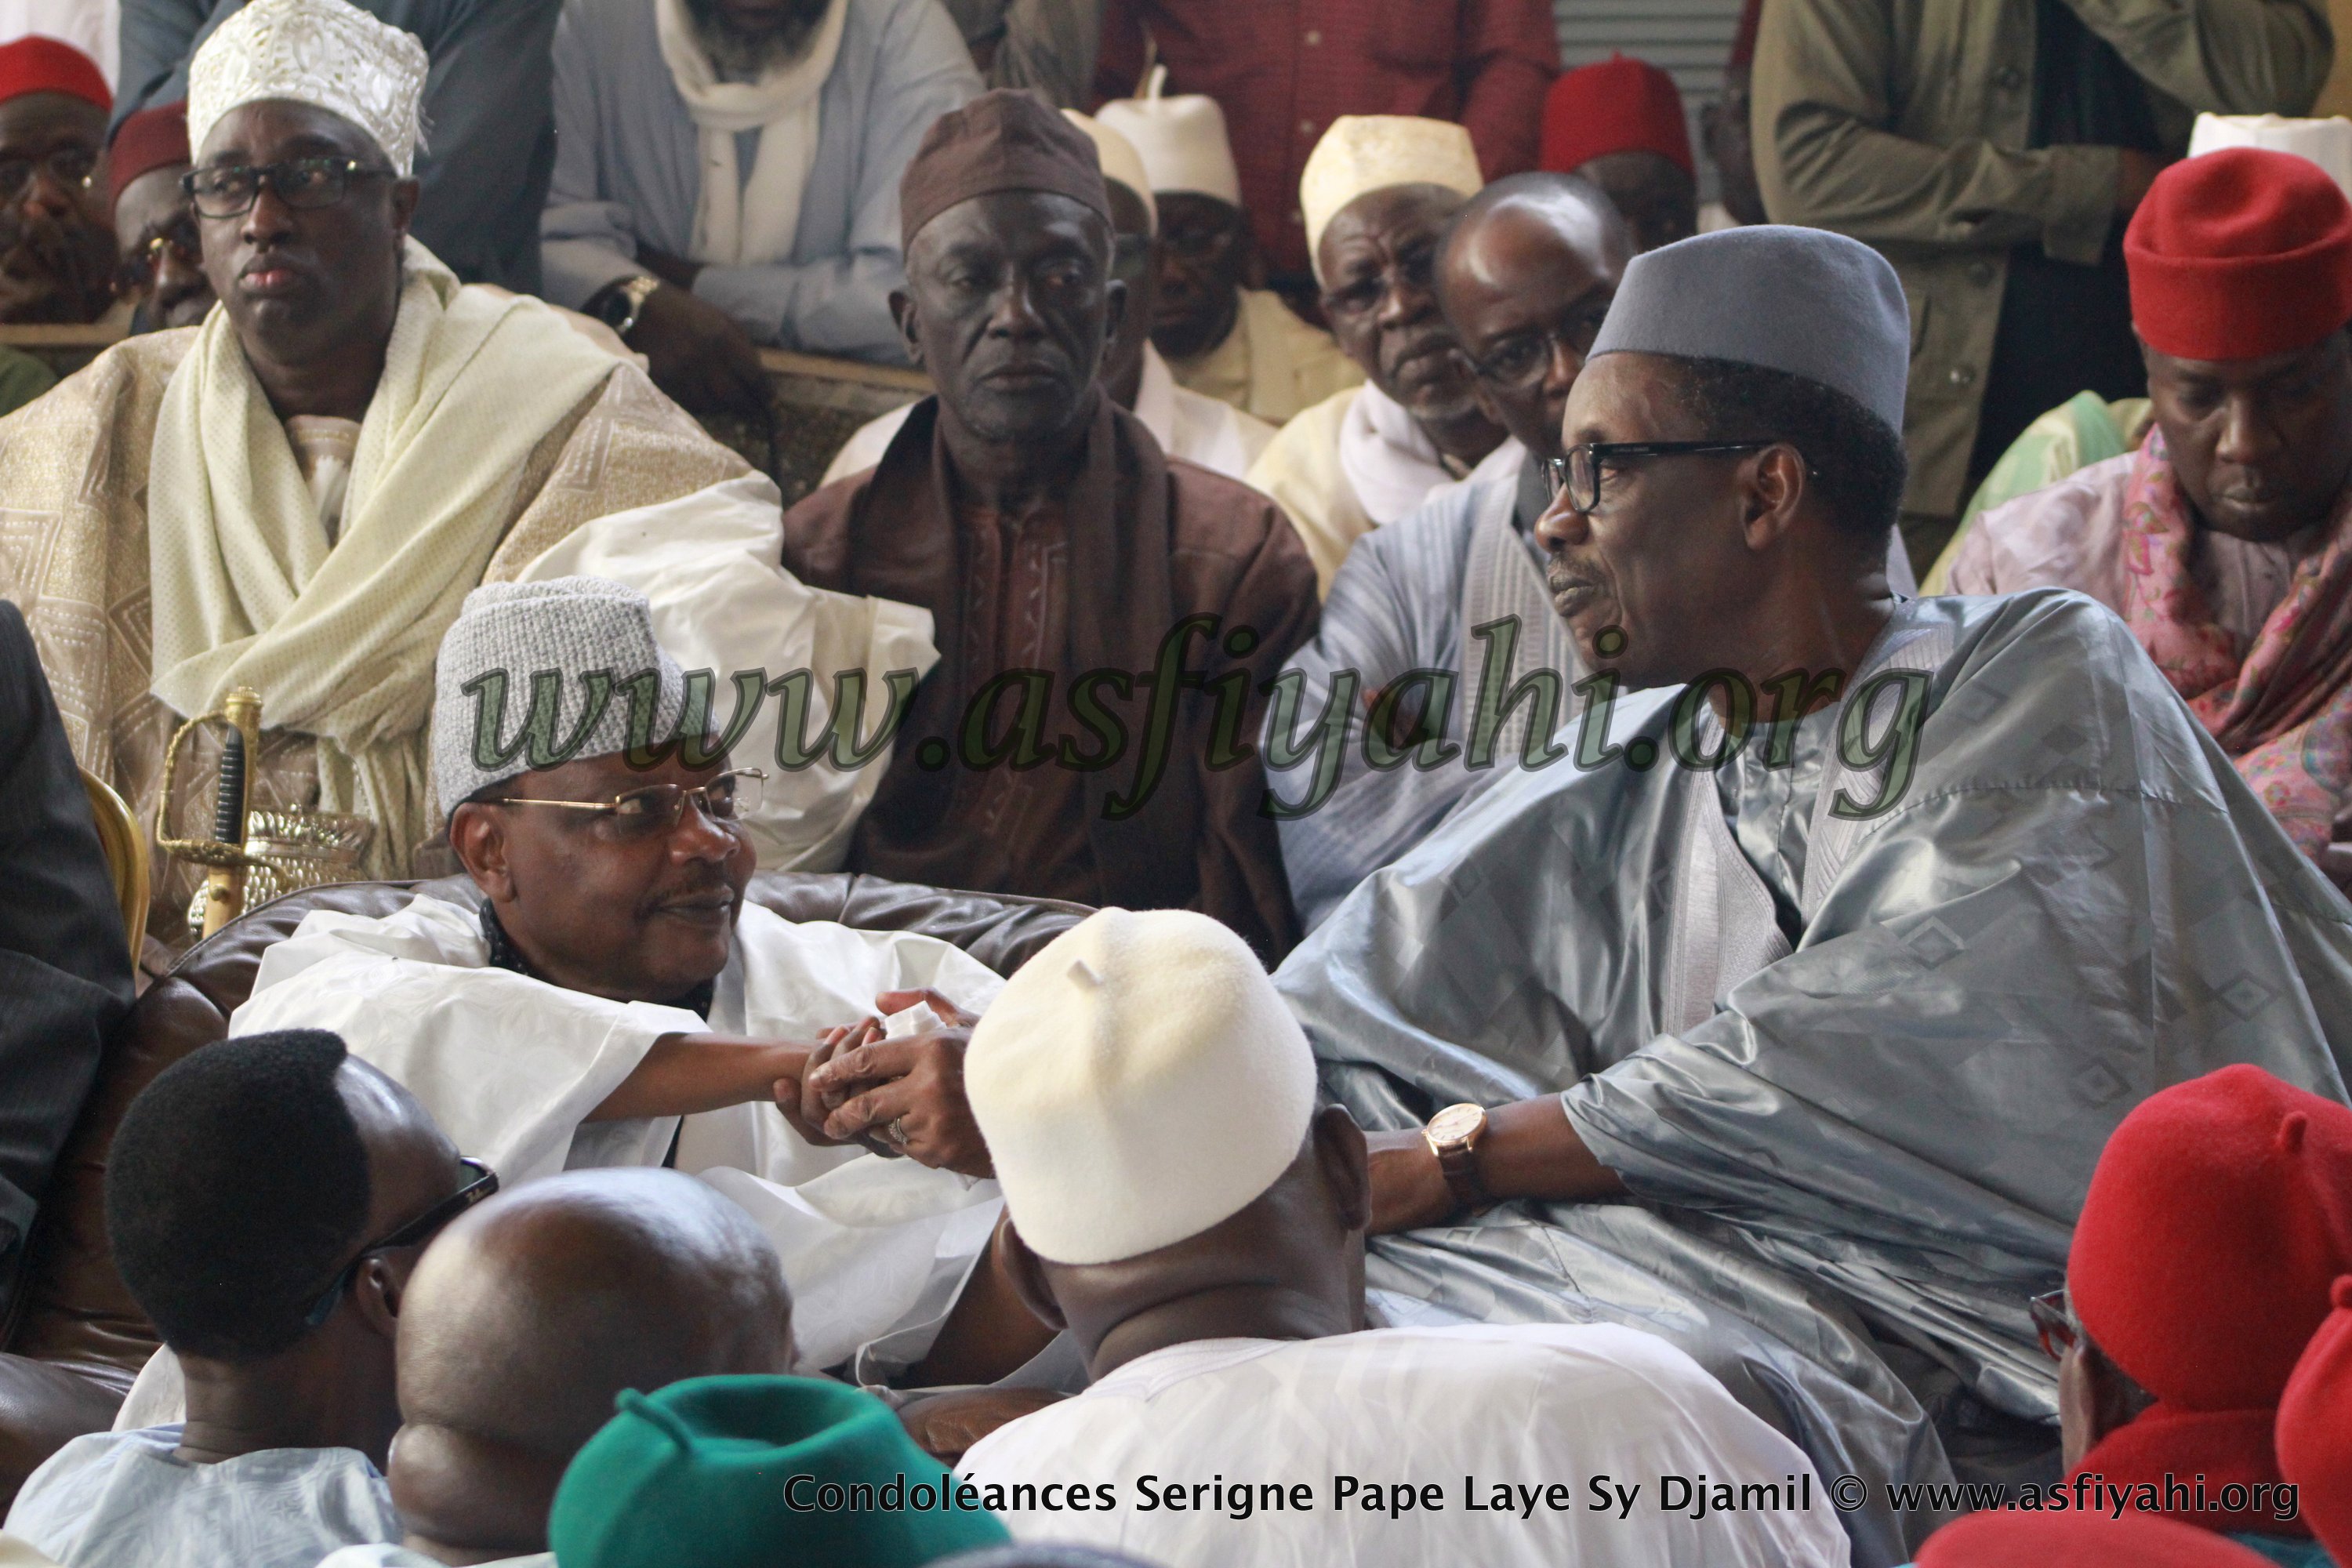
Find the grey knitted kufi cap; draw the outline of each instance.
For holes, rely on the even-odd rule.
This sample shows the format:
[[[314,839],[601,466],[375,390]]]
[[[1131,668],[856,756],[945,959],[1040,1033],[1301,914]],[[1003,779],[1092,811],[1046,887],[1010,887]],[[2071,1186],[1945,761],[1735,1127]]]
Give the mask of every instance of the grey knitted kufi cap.
[[[1638,256],[1630,263],[1588,358],[1626,352],[1724,360],[1782,372],[1839,390],[1901,432],[1909,359],[1908,317],[1903,290],[1892,266],[1873,248],[1847,237],[1810,228],[1762,224],[1699,235]]]
[[[487,584],[470,592],[437,650],[432,736],[433,778],[444,816],[483,789],[532,771],[531,747],[521,742],[533,706],[535,678],[551,671],[561,678],[555,714],[541,746],[565,747],[587,712],[590,674],[602,671],[611,677],[612,695],[597,722],[560,761],[588,759],[625,752],[632,743],[631,679],[656,670],[658,694],[649,737],[657,743],[672,738],[684,708],[684,678],[680,667],[655,640],[650,604],[643,594],[618,583],[593,576],[571,576],[541,582]],[[503,709],[494,738],[482,735],[483,710],[496,683],[467,692],[467,685],[502,671],[505,677]]]

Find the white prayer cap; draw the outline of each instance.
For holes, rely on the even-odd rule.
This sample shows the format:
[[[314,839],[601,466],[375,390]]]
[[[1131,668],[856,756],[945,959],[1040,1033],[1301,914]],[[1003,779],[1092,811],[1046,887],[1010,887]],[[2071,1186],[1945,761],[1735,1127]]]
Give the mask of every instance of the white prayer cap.
[[[478,792],[542,766],[619,753],[641,738],[657,742],[672,738],[684,708],[684,678],[679,666],[655,640],[650,602],[636,589],[595,576],[567,576],[537,583],[488,583],[470,592],[437,649],[432,731],[433,778],[444,816]],[[535,763],[525,740],[542,674],[554,677],[553,721],[538,726],[541,756]],[[651,724],[633,734],[630,681],[649,671],[656,676]],[[574,744],[589,700],[588,676],[608,675],[611,695],[599,720]]]
[[[1435,184],[1469,197],[1485,185],[1470,133],[1458,124],[1418,117],[1375,115],[1335,118],[1307,160],[1301,176],[1300,199],[1308,249],[1320,279],[1319,241],[1332,218],[1350,203],[1371,192],[1402,184]]]
[[[1225,118],[1216,100],[1203,95],[1161,96],[1167,67],[1154,67],[1144,98],[1108,101],[1097,110],[1100,122],[1121,132],[1135,148],[1154,192],[1197,194],[1217,198],[1235,206],[1243,205],[1239,172],[1232,152]]]
[[[988,1146],[1012,1220],[1034,1253],[1055,1262],[1087,1265],[1132,1258],[1195,1236],[1235,1214],[1267,1190],[1298,1155],[1316,1106],[1316,1070],[1307,1038],[1249,947],[1225,925],[1195,911],[1104,909],[1057,939],[1016,972],[974,1030],[963,1062],[967,1100]]]
[[[230,15],[196,52],[188,68],[188,127],[192,149],[200,157],[206,139],[223,116],[244,104],[265,100],[290,100],[330,110],[358,125],[373,139],[399,174],[410,175],[422,137],[421,101],[428,69],[427,51],[415,36],[381,21],[343,0],[254,0]]]
[[[1139,197],[1146,212],[1148,232],[1157,234],[1157,210],[1150,182],[1135,147],[1122,133],[1103,121],[1071,109],[1063,109],[1062,113],[1090,138],[1096,146],[1103,179],[1122,184]]]
[[[2208,112],[2198,115],[2188,152],[2191,157],[2227,148],[2249,146],[2302,156],[2318,165],[2352,198],[2352,121],[2340,116],[2323,119],[2299,119],[2271,115],[2224,116]]]

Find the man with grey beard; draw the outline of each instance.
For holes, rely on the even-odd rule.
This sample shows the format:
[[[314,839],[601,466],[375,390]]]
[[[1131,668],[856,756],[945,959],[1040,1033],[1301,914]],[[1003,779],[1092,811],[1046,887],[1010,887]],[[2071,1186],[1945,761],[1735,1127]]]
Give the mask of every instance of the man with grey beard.
[[[764,412],[768,398],[754,344],[898,363],[906,352],[890,319],[888,295],[905,282],[899,250],[898,179],[930,123],[982,89],[958,28],[933,0],[567,0],[553,45],[558,156],[541,229],[547,297],[600,317],[649,359],[654,380],[690,409]]]

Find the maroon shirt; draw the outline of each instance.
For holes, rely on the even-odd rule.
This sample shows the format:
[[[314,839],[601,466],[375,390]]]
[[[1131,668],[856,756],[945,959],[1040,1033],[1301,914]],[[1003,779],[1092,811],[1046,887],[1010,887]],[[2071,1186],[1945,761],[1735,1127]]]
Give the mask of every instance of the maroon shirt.
[[[1305,273],[1309,268],[1297,189],[1306,161],[1335,117],[1345,114],[1395,114],[1458,121],[1469,129],[1487,180],[1536,167],[1544,99],[1561,66],[1549,0],[1106,0],[1096,86],[1103,99],[1133,96],[1145,74],[1147,32],[1170,72],[1168,92],[1210,95],[1222,106],[1257,241],[1269,265],[1279,272]]]

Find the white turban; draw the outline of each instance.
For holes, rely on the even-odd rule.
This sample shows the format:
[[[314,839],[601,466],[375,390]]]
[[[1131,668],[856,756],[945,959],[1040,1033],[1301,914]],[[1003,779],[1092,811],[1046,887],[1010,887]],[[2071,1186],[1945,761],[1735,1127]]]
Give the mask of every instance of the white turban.
[[[1216,100],[1202,95],[1160,96],[1167,71],[1164,66],[1155,67],[1144,98],[1109,101],[1101,106],[1097,117],[1103,124],[1122,133],[1138,153],[1153,191],[1204,195],[1240,207],[1243,202],[1238,168],[1231,148],[1225,118]]]
[[[974,1030],[964,1060],[964,1086],[1014,1226],[1038,1257],[1072,1265],[1132,1258],[1202,1233],[1240,1211],[1267,1190],[1299,1154],[1315,1109],[1318,1080],[1306,1036],[1245,942],[1220,921],[1193,911],[1105,909],[1058,938],[1013,974]]]
[[[1150,178],[1134,145],[1118,131],[1107,122],[1066,108],[1062,114],[1088,136],[1096,146],[1102,176],[1108,182],[1118,182],[1138,196],[1145,209],[1148,233],[1157,234],[1157,208]]]
[[[421,101],[428,69],[427,53],[417,38],[340,0],[256,0],[230,15],[196,52],[189,67],[188,126],[192,152],[201,157],[205,140],[223,116],[246,103],[285,99],[324,109],[352,121],[372,137],[400,175],[410,175],[422,138]]]
[[[1476,195],[1485,184],[1469,132],[1457,124],[1414,116],[1342,116],[1333,121],[1307,160],[1301,176],[1300,198],[1308,250],[1320,281],[1319,241],[1332,218],[1350,203],[1371,192],[1404,184],[1434,184],[1466,197]]]

